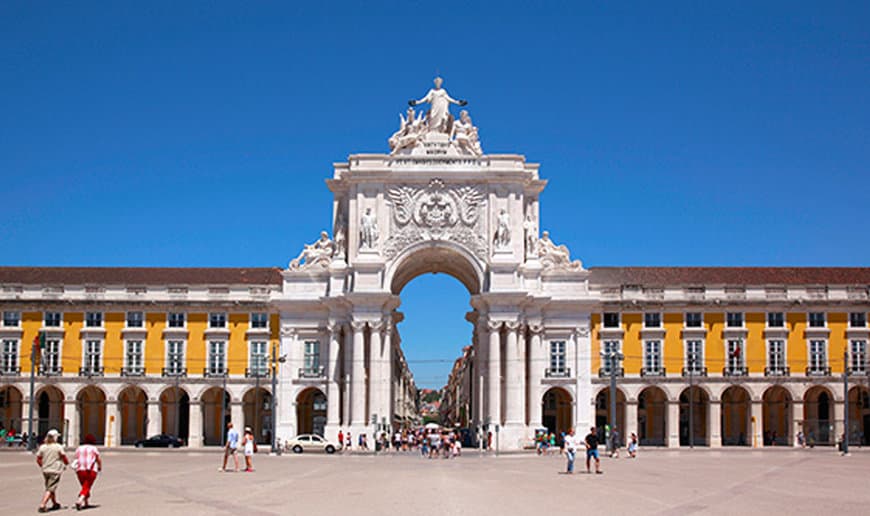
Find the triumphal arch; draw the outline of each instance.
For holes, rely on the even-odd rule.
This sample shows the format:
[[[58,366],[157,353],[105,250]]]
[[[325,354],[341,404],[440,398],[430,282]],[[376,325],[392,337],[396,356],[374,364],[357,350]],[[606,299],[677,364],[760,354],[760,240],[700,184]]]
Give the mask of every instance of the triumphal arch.
[[[572,420],[581,426],[591,422],[590,312],[594,306],[588,292],[588,273],[564,245],[557,245],[541,224],[539,199],[548,182],[540,177],[538,164],[528,163],[521,154],[486,154],[468,111],[459,109],[468,103],[452,98],[437,78],[432,89],[400,115],[400,127],[388,140],[390,153],[349,155],[348,161],[335,164],[333,177],[326,182],[333,195],[333,225],[292,260],[283,274],[283,295],[277,304],[281,320],[281,350],[285,356],[278,394],[281,407],[305,403],[306,393],[318,392],[324,433],[333,439],[340,429],[358,434],[372,431],[372,422],[395,424],[409,391],[399,370],[404,364],[396,324],[401,320],[400,293],[407,282],[424,273],[446,273],[458,279],[470,292],[472,309],[466,317],[474,326],[470,418],[476,425],[499,431],[503,448],[519,447],[542,424],[542,395],[555,385],[571,395]],[[285,438],[304,431],[292,410],[279,414],[278,435]],[[562,346],[564,363],[551,373],[552,345]],[[306,358],[314,345],[323,359],[315,365]]]

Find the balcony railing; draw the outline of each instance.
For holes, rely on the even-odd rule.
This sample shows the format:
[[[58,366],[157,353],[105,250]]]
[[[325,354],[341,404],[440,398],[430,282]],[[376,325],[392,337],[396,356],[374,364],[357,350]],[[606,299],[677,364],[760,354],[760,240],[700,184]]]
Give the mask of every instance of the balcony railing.
[[[608,368],[600,367],[598,373],[599,377],[606,378],[610,377],[610,371]],[[615,369],[615,375],[618,377],[624,377],[624,367],[620,367]]]
[[[15,366],[17,367],[8,367],[1,370],[0,371],[0,376],[19,376],[21,371],[20,366]]]
[[[764,372],[765,376],[790,376],[790,367],[786,366],[780,366],[778,367],[765,367]]]
[[[322,365],[317,367],[299,368],[298,373],[298,377],[303,379],[314,378],[322,378],[326,375],[324,373],[325,369]]]
[[[269,369],[265,367],[261,368],[246,368],[245,373],[245,378],[264,378],[269,376]]]
[[[226,368],[203,368],[203,378],[222,378],[227,376],[227,372]]]
[[[805,371],[806,376],[831,376],[831,370],[830,366],[822,367],[818,367],[808,366]]]
[[[121,376],[126,377],[138,377],[145,376],[145,371],[143,367],[139,366],[140,367],[122,367],[121,372]]]
[[[868,368],[865,366],[849,366],[847,369],[848,374],[852,376],[868,376]]]
[[[167,368],[163,367],[161,374],[164,377],[187,377],[187,368]]]
[[[571,378],[571,368],[562,368],[546,368],[544,373],[546,378]]]
[[[43,376],[60,376],[64,373],[62,367],[55,367],[51,368],[51,367],[47,368],[40,366],[38,370],[38,375]]]
[[[723,368],[723,376],[728,376],[732,377],[741,376],[748,376],[748,368],[745,366],[738,366],[734,367],[727,367]]]
[[[663,367],[658,367],[652,368],[643,367],[641,370],[641,377],[666,377],[666,369]]]
[[[691,372],[692,376],[699,376],[704,377],[708,376],[708,371],[707,367],[698,368],[700,367],[695,367]],[[682,370],[682,376],[685,377],[689,376],[690,371],[689,368],[683,367]]]
[[[104,376],[104,367],[92,367],[86,366],[81,368],[80,366],[78,376],[83,377]]]

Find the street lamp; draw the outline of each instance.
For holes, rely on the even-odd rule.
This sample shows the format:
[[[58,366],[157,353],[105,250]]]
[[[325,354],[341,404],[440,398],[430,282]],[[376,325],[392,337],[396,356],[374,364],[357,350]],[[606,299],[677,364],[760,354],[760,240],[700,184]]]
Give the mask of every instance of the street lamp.
[[[693,401],[694,396],[693,387],[693,380],[694,368],[696,361],[696,352],[690,351],[687,358],[689,369],[688,414],[689,444],[690,449],[694,447],[694,438]]]
[[[602,358],[606,358],[609,365],[610,373],[610,407],[609,416],[611,431],[612,436],[612,429],[616,427],[616,372],[617,374],[616,367],[617,361],[623,359],[624,355],[618,351],[614,350],[607,352],[601,352]],[[611,442],[610,446],[610,450],[614,449],[616,444],[615,442]]]
[[[277,345],[273,343],[272,350],[272,368],[272,391],[270,407],[271,413],[271,453],[278,453],[277,447],[276,434],[277,429],[276,420],[276,409],[277,381],[277,372],[278,364],[286,362],[286,355],[277,356]]]

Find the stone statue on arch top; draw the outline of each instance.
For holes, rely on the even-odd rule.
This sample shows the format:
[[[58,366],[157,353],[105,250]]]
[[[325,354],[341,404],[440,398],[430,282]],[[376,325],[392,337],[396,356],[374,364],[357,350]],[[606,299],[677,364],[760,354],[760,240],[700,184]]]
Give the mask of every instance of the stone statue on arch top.
[[[449,104],[455,104],[461,106],[467,105],[467,101],[453,99],[442,86],[444,80],[440,77],[434,78],[434,87],[422,98],[418,100],[411,100],[407,103],[412,107],[425,103],[430,103],[430,108],[427,114],[427,122],[428,130],[446,133],[450,133],[452,117],[449,111]]]

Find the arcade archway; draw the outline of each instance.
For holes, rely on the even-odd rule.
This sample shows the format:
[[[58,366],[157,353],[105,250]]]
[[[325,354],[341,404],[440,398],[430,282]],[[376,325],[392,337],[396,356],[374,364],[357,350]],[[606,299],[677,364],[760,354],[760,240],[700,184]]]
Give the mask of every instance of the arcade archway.
[[[137,440],[146,439],[147,400],[147,396],[141,388],[134,386],[129,386],[119,394],[118,399],[120,421],[121,445],[133,445]]]
[[[668,405],[667,396],[661,388],[652,386],[644,389],[638,396],[637,424],[639,444],[643,446],[667,446],[667,415]]]
[[[705,390],[697,386],[682,390],[679,399],[680,403],[679,418],[680,429],[679,434],[680,446],[698,445],[703,446],[708,445],[708,425],[709,395]],[[690,432],[690,419],[692,423]]]
[[[596,397],[595,402],[595,425],[601,437],[604,437],[605,429],[610,419],[609,415],[610,407],[610,388],[608,387],[601,390]],[[623,445],[626,438],[624,434],[625,430],[626,398],[624,393],[617,387],[616,408],[616,423],[621,441]]]
[[[93,435],[96,439],[97,445],[102,445],[105,441],[106,419],[106,396],[102,389],[92,385],[81,389],[76,397],[76,402],[79,418],[79,426],[78,435],[80,440],[89,435]]]
[[[315,434],[323,436],[326,423],[327,399],[325,393],[314,387],[310,387],[302,391],[298,396],[296,402],[297,426],[297,434]]]
[[[214,445],[218,446],[223,445],[226,432],[226,424],[232,420],[231,409],[231,398],[229,394],[220,387],[211,387],[202,394],[201,398],[202,421],[203,425],[202,432],[204,445]],[[244,428],[239,428],[240,433]]]
[[[723,392],[721,399],[721,428],[722,444],[728,446],[751,446],[752,431],[751,426],[751,399],[749,393],[741,386],[731,386]]]
[[[17,434],[26,431],[23,421],[23,416],[22,412],[23,408],[23,397],[21,392],[14,386],[2,386],[0,389],[0,423],[0,427],[7,430],[14,429]]]
[[[573,428],[573,401],[570,393],[565,389],[558,387],[554,387],[547,390],[543,396],[542,405],[542,426],[547,428],[549,432],[559,435]]]
[[[168,387],[160,394],[161,426],[161,433],[172,435],[176,436],[187,444],[190,434],[189,421],[190,399],[188,394],[183,388],[175,387]]]
[[[851,388],[849,391],[849,440],[850,444],[861,446],[870,444],[870,435],[867,434],[870,429],[870,389],[866,386],[860,385]]]
[[[66,439],[68,434],[75,430],[71,429],[65,430],[64,405],[64,396],[61,390],[51,384],[43,387],[36,393],[35,397],[37,405],[38,429],[38,437],[41,438],[46,434],[49,429],[56,429],[62,433]]]
[[[763,445],[768,446],[786,446],[791,442],[792,414],[792,399],[788,391],[783,386],[774,386],[769,388],[764,392],[762,413],[763,427]]]
[[[834,444],[835,436],[833,410],[834,399],[832,393],[824,386],[814,386],[807,390],[804,396],[804,415],[803,430],[808,443],[819,444]]]
[[[254,433],[256,441],[260,444],[266,444],[271,442],[271,423],[272,419],[271,408],[272,399],[269,391],[262,387],[249,389],[243,397],[244,426],[251,428]]]

